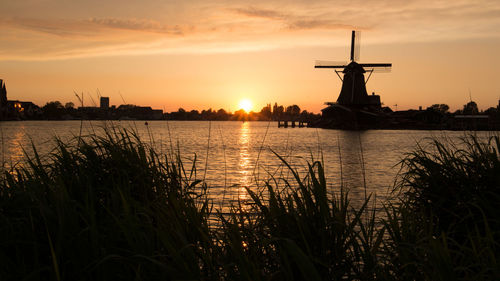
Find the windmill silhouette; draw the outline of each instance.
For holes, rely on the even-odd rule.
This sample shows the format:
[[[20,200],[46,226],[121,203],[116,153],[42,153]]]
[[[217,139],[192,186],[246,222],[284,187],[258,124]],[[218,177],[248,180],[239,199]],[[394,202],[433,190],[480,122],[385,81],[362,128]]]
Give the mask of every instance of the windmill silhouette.
[[[389,72],[393,64],[389,63],[358,63],[359,57],[359,32],[352,31],[351,45],[350,58],[350,62],[341,63],[328,61],[316,61],[315,68],[325,68],[334,69],[336,73],[342,82],[342,88],[336,104],[341,105],[359,107],[370,106],[381,107],[380,97],[377,95],[368,96],[366,89],[366,85],[373,72]],[[369,71],[369,77],[365,80],[364,74]],[[343,72],[343,79],[338,73]]]

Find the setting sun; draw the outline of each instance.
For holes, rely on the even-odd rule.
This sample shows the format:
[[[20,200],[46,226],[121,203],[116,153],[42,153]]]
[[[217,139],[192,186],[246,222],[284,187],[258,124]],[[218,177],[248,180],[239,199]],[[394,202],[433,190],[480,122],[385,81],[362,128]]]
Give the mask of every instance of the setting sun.
[[[244,99],[239,102],[239,108],[244,110],[245,112],[249,113],[252,109],[252,103],[251,101],[247,99]]]

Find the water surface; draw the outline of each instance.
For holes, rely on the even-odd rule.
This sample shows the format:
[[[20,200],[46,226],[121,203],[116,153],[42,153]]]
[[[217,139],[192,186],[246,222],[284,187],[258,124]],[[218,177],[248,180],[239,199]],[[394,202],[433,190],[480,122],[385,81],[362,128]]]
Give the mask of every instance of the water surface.
[[[32,154],[31,143],[35,145],[40,154],[48,154],[54,146],[54,140],[56,136],[64,140],[80,135],[96,133],[101,135],[103,127],[119,126],[136,130],[143,140],[153,144],[158,152],[170,154],[179,152],[186,167],[190,167],[192,163],[196,163],[198,180],[205,178],[210,188],[210,195],[216,203],[224,202],[225,206],[239,199],[244,200],[249,198],[244,187],[256,188],[256,184],[272,178],[278,179],[283,178],[291,179],[290,171],[283,168],[283,163],[275,154],[279,155],[293,167],[304,173],[308,163],[318,160],[324,164],[329,189],[334,192],[342,185],[348,187],[353,200],[363,200],[366,194],[373,194],[379,202],[384,200],[392,187],[400,167],[399,163],[405,154],[413,150],[418,142],[430,137],[457,139],[464,136],[465,132],[439,131],[384,130],[351,131],[331,130],[312,128],[278,128],[276,122],[192,121],[148,121],[147,125],[141,121],[14,121],[12,122],[0,122],[1,144],[0,159],[6,168],[22,161],[24,153]]]

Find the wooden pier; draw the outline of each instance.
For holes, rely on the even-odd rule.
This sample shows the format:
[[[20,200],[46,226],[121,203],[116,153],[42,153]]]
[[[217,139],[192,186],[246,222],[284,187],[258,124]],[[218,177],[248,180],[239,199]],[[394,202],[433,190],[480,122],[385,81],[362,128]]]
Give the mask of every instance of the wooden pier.
[[[290,127],[292,128],[299,127],[297,128],[309,127],[309,122],[305,121],[298,121],[282,120],[278,120],[278,128],[282,128],[280,127],[286,128]]]

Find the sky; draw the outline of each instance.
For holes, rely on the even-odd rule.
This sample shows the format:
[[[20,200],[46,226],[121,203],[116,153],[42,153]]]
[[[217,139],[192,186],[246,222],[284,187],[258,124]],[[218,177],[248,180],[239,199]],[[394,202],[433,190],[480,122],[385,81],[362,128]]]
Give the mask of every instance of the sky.
[[[393,63],[391,73],[374,73],[367,84],[367,91],[379,94],[384,104],[398,110],[430,106],[436,103],[447,103],[452,110],[459,109],[472,98],[482,110],[497,105],[500,97],[499,75],[500,61],[500,0],[458,0],[452,1],[406,0],[275,1],[155,0],[70,1],[66,0],[3,0],[0,11],[0,79],[5,80],[9,99],[30,101],[43,106],[47,101],[78,102],[75,93],[84,94],[84,105],[98,104],[98,95],[109,96],[112,105],[127,103],[174,111],[181,107],[187,110],[216,109],[237,110],[241,99],[250,99],[256,112],[268,103],[289,105],[296,104],[309,111],[320,112],[326,102],[336,101],[342,83],[333,71],[326,69],[314,69],[315,60],[348,61],[349,57],[351,30],[361,30],[360,63]]]

